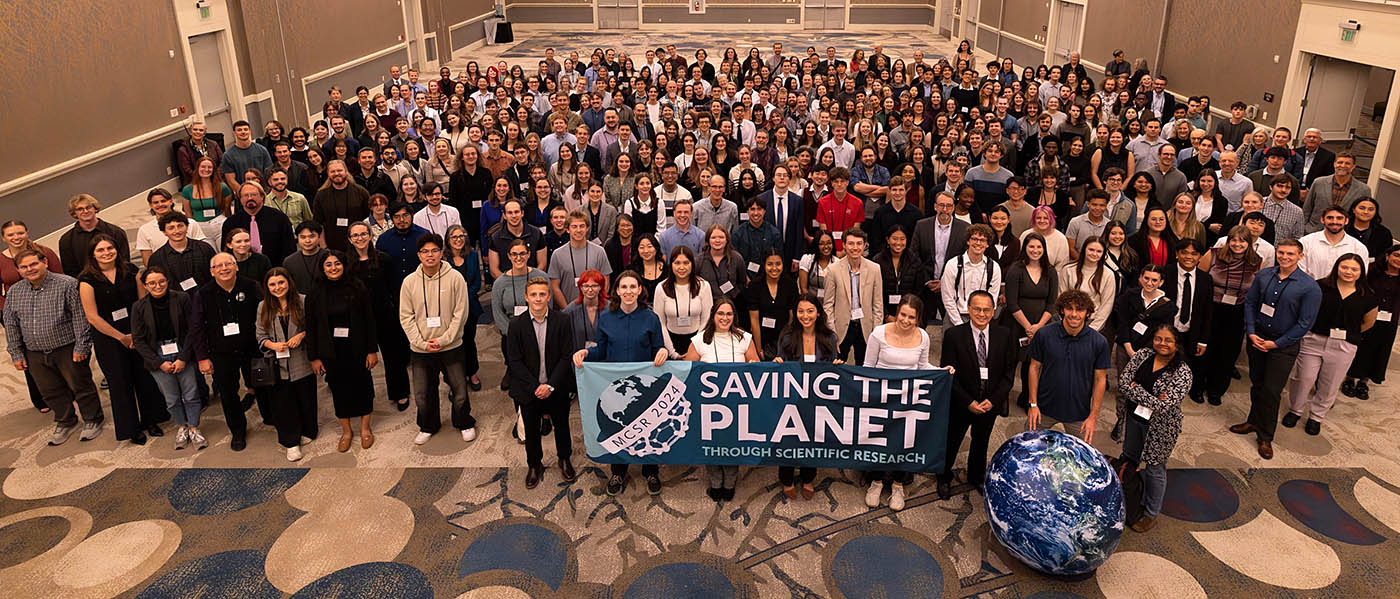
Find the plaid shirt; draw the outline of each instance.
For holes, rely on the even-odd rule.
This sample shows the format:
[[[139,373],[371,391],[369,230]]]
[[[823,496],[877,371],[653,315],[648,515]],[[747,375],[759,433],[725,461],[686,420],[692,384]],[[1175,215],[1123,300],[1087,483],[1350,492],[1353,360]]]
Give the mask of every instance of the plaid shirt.
[[[91,355],[90,328],[81,305],[78,280],[62,274],[50,272],[46,276],[41,287],[36,288],[26,280],[11,287],[3,312],[3,317],[10,357],[14,362],[24,359],[26,350],[46,352],[71,344],[75,354]]]
[[[1287,239],[1300,239],[1305,233],[1305,219],[1301,208],[1289,201],[1274,201],[1272,197],[1266,198],[1266,200],[1261,212],[1275,223],[1275,242]]]

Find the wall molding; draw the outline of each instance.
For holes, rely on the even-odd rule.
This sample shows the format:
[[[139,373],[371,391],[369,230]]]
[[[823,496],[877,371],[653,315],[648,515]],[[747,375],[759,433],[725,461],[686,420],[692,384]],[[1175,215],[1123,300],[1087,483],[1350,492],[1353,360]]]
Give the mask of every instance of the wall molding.
[[[178,197],[180,188],[178,176],[169,178],[113,204],[103,206],[102,211],[112,211],[119,206],[123,206],[131,202],[145,203],[147,194],[153,189],[163,188]],[[35,240],[38,244],[51,248],[57,248],[61,237],[74,226],[70,224],[61,227]],[[133,251],[135,246],[135,239],[133,235],[130,241]]]
[[[398,51],[407,51],[409,45],[405,42],[400,42],[377,51],[328,68],[300,78],[305,110],[309,122],[314,123],[314,115],[319,114],[312,111],[310,103],[311,94],[307,92],[307,87],[314,81],[328,77],[337,73],[391,54]]]
[[[188,121],[182,120],[103,147],[29,174],[0,184],[0,197],[46,181],[92,162],[110,157],[183,129]]]

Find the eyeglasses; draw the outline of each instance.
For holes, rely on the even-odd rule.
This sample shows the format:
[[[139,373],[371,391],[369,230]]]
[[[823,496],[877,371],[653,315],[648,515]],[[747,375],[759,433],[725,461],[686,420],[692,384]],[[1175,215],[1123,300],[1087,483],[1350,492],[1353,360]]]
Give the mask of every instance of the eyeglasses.
[[[438,254],[442,253],[442,249],[438,248],[423,248],[419,249],[417,253],[421,255],[429,255]]]
[[[466,239],[467,236],[464,234],[454,234],[449,236],[449,239]]]

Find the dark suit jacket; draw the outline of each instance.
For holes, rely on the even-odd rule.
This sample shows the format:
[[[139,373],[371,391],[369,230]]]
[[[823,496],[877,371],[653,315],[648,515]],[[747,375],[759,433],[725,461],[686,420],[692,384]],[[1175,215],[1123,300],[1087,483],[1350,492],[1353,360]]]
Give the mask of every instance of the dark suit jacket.
[[[919,220],[916,226],[910,248],[921,262],[927,266],[930,277],[936,272],[941,271],[941,265],[935,266],[936,246],[936,237],[935,228],[937,221],[937,215]],[[968,224],[957,218],[953,218],[947,248],[944,253],[944,261],[963,254],[966,250],[966,241],[968,233]]]
[[[1145,310],[1140,286],[1132,286],[1121,292],[1116,300],[1114,312],[1117,324],[1117,336],[1115,343],[1130,343],[1135,351],[1151,345],[1151,331],[1161,324],[1170,324],[1176,313],[1176,306],[1169,296],[1159,299],[1150,310]],[[1133,329],[1140,322],[1146,325],[1144,332],[1139,333]]]
[[[511,319],[507,330],[506,349],[506,364],[511,385],[510,395],[517,404],[528,404],[536,400],[534,393],[539,384],[540,356],[537,339],[528,311]],[[573,330],[571,319],[560,311],[551,310],[547,317],[546,325],[545,368],[550,385],[555,388],[555,396],[566,393],[574,381],[571,360],[574,347],[572,340]]]
[[[295,244],[292,226],[287,216],[279,210],[270,206],[262,206],[257,215],[257,219],[262,247],[262,252],[272,264],[280,265],[285,258],[295,250]],[[223,239],[228,239],[231,229],[236,228],[250,229],[252,218],[244,209],[237,209],[225,221],[221,228]],[[222,251],[221,247],[215,250]]]
[[[943,337],[941,353],[941,366],[954,366],[951,406],[950,410],[966,412],[971,403],[985,399],[990,400],[993,407],[989,414],[1003,414],[1012,385],[1017,362],[1017,348],[1008,329],[992,322],[989,326],[987,357],[988,379],[982,394],[978,394],[980,375],[975,344],[970,323],[964,323],[950,329]]]
[[[581,160],[586,163],[591,167],[594,174],[594,178],[601,181],[607,172],[603,168],[603,162],[601,154],[598,149],[590,145],[586,145]]]
[[[1326,148],[1320,146],[1316,153],[1312,167],[1305,175],[1303,169],[1306,158],[1306,148],[1301,146],[1294,150],[1294,156],[1289,165],[1294,169],[1289,173],[1302,182],[1301,188],[1307,190],[1317,178],[1334,174],[1335,170],[1334,164],[1335,154]]]
[[[782,256],[789,267],[793,261],[800,260],[806,249],[804,227],[807,220],[805,216],[804,204],[802,196],[789,190],[787,200],[787,212],[784,216],[784,223]],[[766,219],[776,223],[777,217],[775,210],[775,191],[771,189],[757,196],[756,201],[762,201],[766,207]]]
[[[1192,277],[1192,298],[1190,327],[1179,345],[1186,355],[1194,357],[1196,344],[1208,342],[1212,320],[1213,298],[1213,280],[1208,271],[1196,268]],[[1168,268],[1161,288],[1177,307],[1173,317],[1181,310],[1178,294],[1177,267],[1173,265]]]

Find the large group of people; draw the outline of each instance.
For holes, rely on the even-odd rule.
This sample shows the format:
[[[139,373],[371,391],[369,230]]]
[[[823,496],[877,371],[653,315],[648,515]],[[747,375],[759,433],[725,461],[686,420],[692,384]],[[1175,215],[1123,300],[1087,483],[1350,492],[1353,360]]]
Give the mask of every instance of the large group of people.
[[[236,452],[246,448],[254,404],[291,461],[317,433],[318,375],[325,380],[341,430],[337,451],[372,447],[373,371],[382,369],[390,406],[416,409],[419,445],[441,430],[439,380],[446,381],[451,423],[466,443],[478,437],[470,394],[483,388],[477,344],[484,314],[501,341],[515,437],[526,445],[529,488],[545,475],[541,438],[552,433],[561,475],[573,481],[569,420],[575,369],[587,361],[827,362],[899,369],[949,368],[953,374],[947,467],[936,475],[939,495],[950,495],[954,459],[971,431],[966,483],[981,484],[994,420],[1020,404],[1030,429],[1058,426],[1091,442],[1106,429],[1147,482],[1140,532],[1151,528],[1166,486],[1165,465],[1183,425],[1182,401],[1221,406],[1243,346],[1248,360],[1249,417],[1230,431],[1255,436],[1260,457],[1270,459],[1277,422],[1317,435],[1339,393],[1364,401],[1385,376],[1400,285],[1400,252],[1349,152],[1331,152],[1312,128],[1295,147],[1290,129],[1253,127],[1236,101],[1226,117],[1213,115],[1208,96],[1177,98],[1165,90],[1167,78],[1115,55],[1104,72],[1089,72],[1075,53],[1065,65],[1017,66],[1009,59],[978,62],[966,41],[952,58],[890,57],[881,46],[841,56],[835,48],[724,50],[716,63],[701,48],[691,61],[670,44],[635,57],[610,48],[559,56],[552,48],[534,65],[478,64],[430,80],[396,66],[382,88],[332,89],[311,128],[237,122],[223,148],[196,122],[177,152],[182,190],[149,192],[150,221],[136,230],[134,266],[126,231],[100,220],[97,198],[79,194],[66,206],[75,222],[55,251],[36,245],[22,221],[4,222],[0,268],[8,349],[37,409],[54,414],[51,444],[99,436],[105,417],[88,363],[94,354],[106,379],[117,438],[141,445],[175,420],[175,448],[206,447],[200,412],[217,397]],[[867,504],[902,508],[908,472],[867,472]],[[777,472],[787,498],[813,497],[816,470],[796,463]],[[732,500],[739,471],[728,466],[707,469],[711,499]],[[605,491],[622,493],[630,468],[614,464]],[[641,467],[648,493],[663,491],[658,466]],[[1105,398],[1113,397],[1114,423],[1098,421]]]

